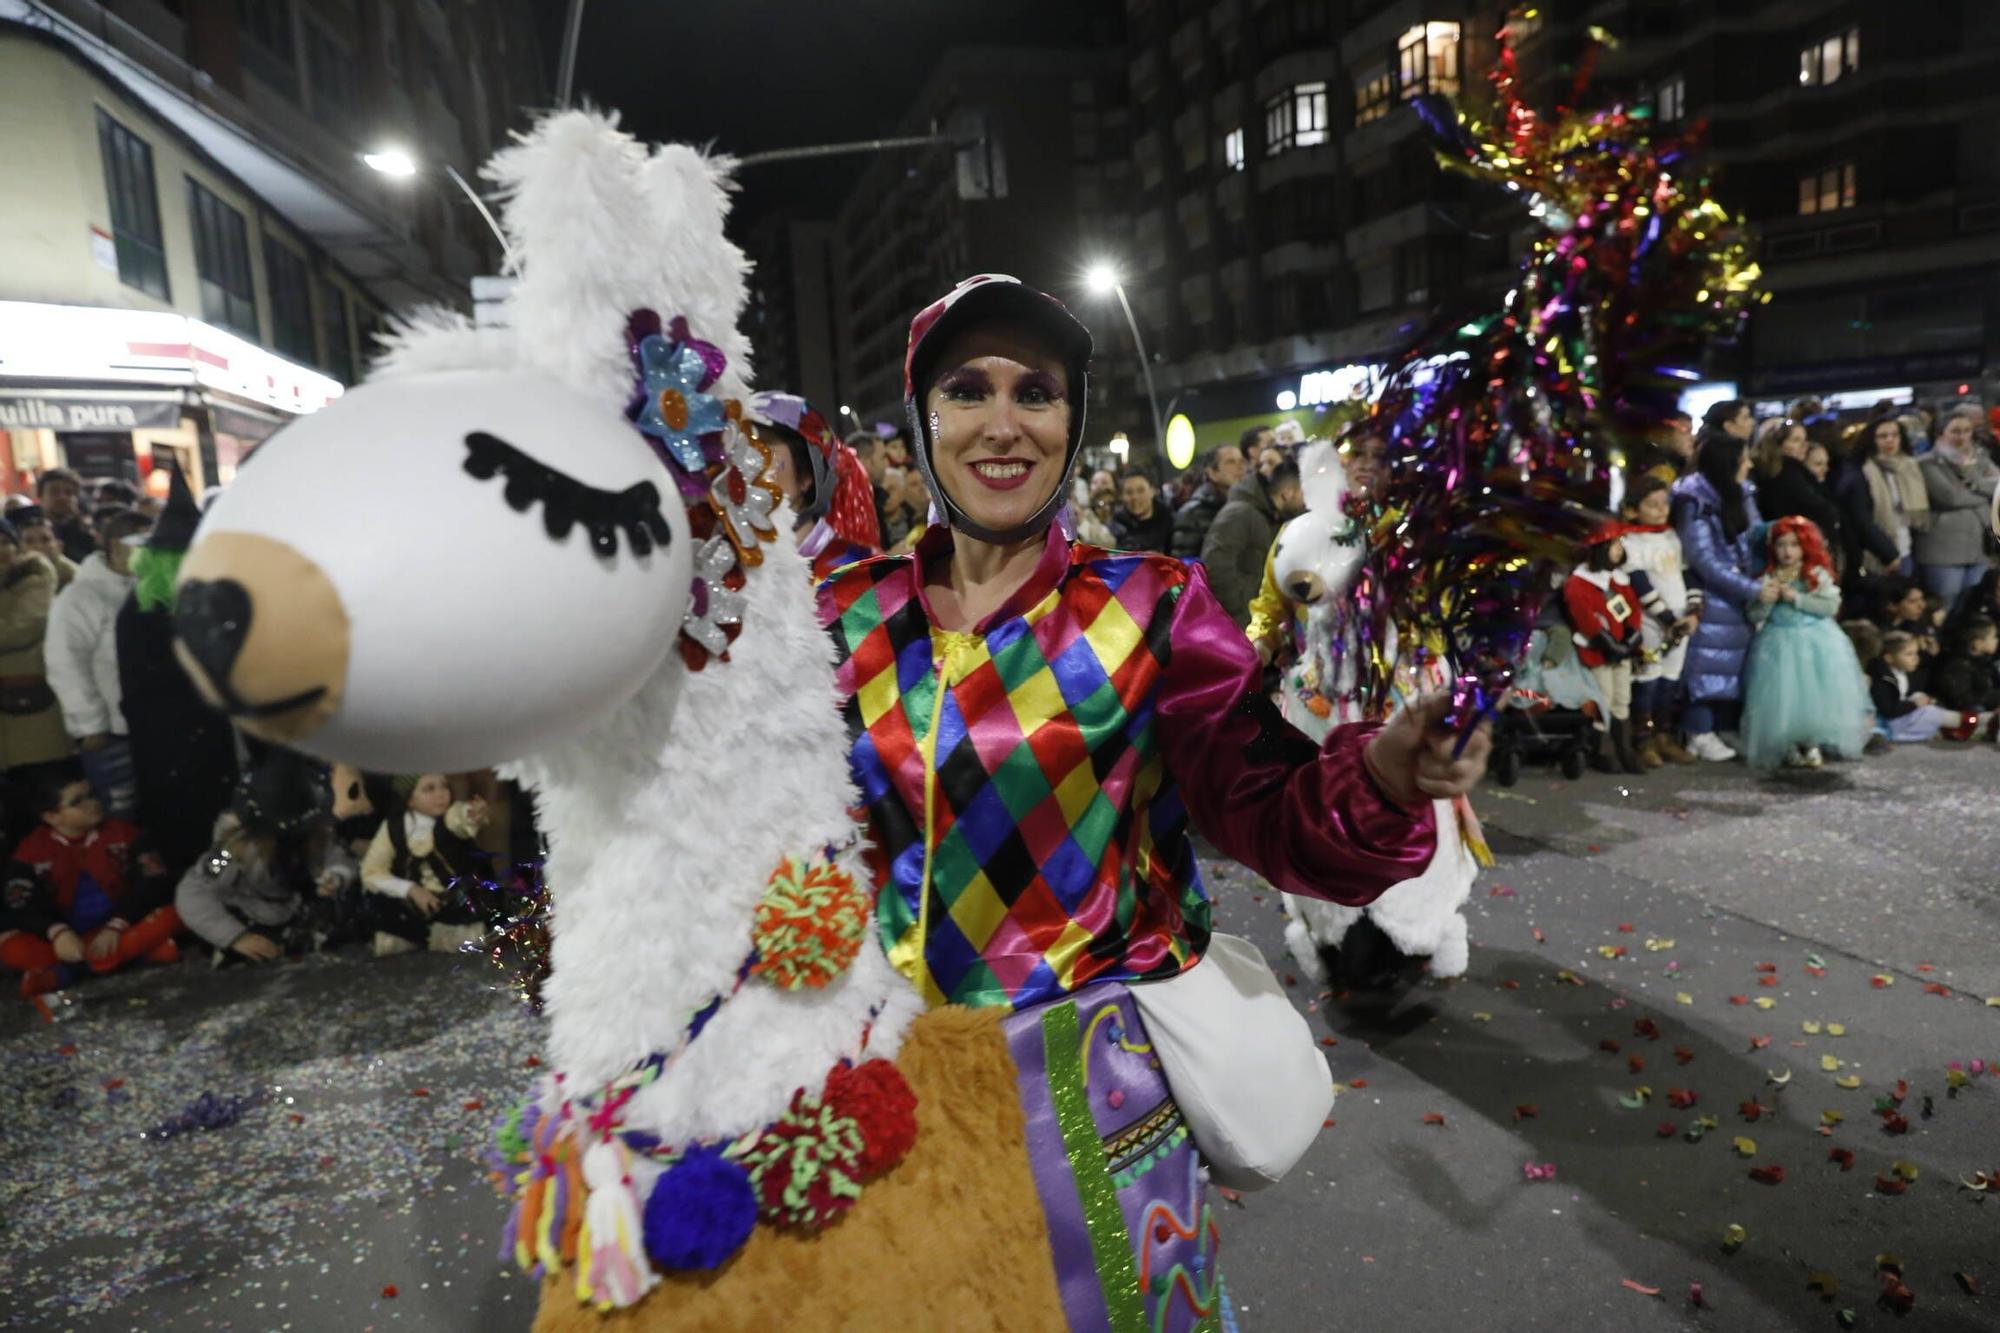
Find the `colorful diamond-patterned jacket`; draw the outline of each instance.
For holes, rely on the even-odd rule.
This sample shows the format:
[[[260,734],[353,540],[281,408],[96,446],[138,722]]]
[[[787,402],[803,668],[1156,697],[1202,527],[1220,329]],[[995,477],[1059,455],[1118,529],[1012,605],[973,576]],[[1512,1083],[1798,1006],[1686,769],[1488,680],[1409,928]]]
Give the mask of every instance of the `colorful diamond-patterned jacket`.
[[[1200,569],[1161,555],[1108,553],[1051,531],[1037,570],[1007,603],[967,634],[935,628],[921,573],[950,557],[953,533],[935,525],[911,554],[850,565],[820,585],[820,614],[837,644],[839,684],[854,741],[850,761],[865,804],[881,887],[877,917],[886,950],[931,1002],[1026,1007],[1101,981],[1162,980],[1198,963],[1210,933],[1210,907],[1190,839],[1190,820],[1215,846],[1289,892],[1358,905],[1422,871],[1435,846],[1431,808],[1405,813],[1379,793],[1362,760],[1373,726],[1338,727],[1319,749],[1280,719],[1261,687],[1261,666],[1243,635],[1215,600]]]

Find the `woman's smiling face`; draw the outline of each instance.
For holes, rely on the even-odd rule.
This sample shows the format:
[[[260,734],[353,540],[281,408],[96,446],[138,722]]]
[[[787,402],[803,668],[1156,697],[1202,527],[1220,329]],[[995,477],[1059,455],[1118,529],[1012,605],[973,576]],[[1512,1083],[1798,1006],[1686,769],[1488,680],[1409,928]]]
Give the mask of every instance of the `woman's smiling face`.
[[[1066,370],[1060,357],[1030,331],[1017,325],[997,324],[969,330],[953,339],[941,353],[923,405],[932,435],[931,462],[938,482],[972,523],[995,532],[1019,527],[1040,511],[1061,481],[1068,446],[1071,415]]]

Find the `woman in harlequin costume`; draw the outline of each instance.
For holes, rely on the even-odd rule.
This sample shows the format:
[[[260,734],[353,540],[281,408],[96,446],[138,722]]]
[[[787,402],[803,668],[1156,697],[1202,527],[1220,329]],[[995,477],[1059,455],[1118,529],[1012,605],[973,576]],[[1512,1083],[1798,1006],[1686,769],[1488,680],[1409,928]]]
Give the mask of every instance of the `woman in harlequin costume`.
[[[771,451],[771,476],[793,508],[800,552],[811,564],[815,582],[842,567],[877,554],[882,544],[871,484],[864,464],[803,397],[776,391],[752,393],[744,409],[752,434]]]
[[[1441,697],[1381,725],[1338,726],[1318,748],[1282,720],[1260,686],[1260,661],[1193,565],[1150,553],[1117,554],[1069,540],[1056,520],[1081,448],[1091,335],[1058,301],[1005,276],[969,278],[913,320],[904,368],[916,463],[945,522],[929,528],[911,554],[854,564],[820,586],[820,614],[834,637],[857,777],[881,882],[877,919],[890,957],[929,1003],[1026,1009],[1107,982],[1127,983],[1195,1139],[1217,1180],[1242,1187],[1275,1180],[1311,1143],[1332,1096],[1323,1058],[1252,945],[1211,932],[1211,909],[1190,836],[1195,831],[1287,892],[1359,905],[1424,869],[1435,843],[1431,798],[1462,794],[1484,770],[1483,732],[1456,759]]]

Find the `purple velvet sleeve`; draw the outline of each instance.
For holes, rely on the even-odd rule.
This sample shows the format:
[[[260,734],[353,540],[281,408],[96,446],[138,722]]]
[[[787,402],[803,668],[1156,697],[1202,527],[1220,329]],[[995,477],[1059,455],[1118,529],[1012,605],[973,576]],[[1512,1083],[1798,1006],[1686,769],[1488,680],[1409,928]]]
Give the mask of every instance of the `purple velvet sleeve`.
[[[1223,853],[1247,865],[1285,892],[1352,905],[1367,904],[1395,884],[1422,873],[1436,848],[1432,803],[1407,812],[1387,800],[1366,768],[1363,751],[1378,727],[1360,723],[1336,728],[1319,749],[1281,718],[1263,694],[1259,658],[1209,589],[1203,570],[1194,565],[1174,607],[1169,660],[1160,686],[1156,727],[1168,771],[1183,795],[1194,826]]]

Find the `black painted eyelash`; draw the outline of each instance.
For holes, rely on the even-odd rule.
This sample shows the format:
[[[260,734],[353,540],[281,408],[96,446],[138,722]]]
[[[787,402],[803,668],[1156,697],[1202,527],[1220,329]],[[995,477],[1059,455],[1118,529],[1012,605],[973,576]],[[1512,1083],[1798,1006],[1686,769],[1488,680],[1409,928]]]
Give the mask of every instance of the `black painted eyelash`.
[[[671,529],[662,513],[659,490],[650,482],[641,482],[619,493],[592,488],[532,457],[503,440],[484,432],[472,432],[465,436],[467,455],[464,466],[466,473],[483,482],[505,474],[504,499],[516,512],[527,513],[538,500],[543,505],[545,530],[552,540],[563,540],[578,523],[586,529],[594,553],[610,558],[618,553],[618,531],[624,531],[635,555],[644,556],[671,543]]]

